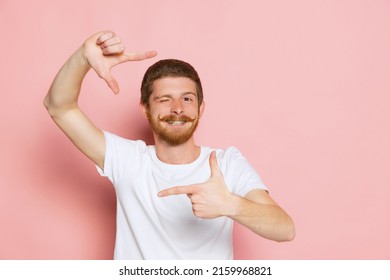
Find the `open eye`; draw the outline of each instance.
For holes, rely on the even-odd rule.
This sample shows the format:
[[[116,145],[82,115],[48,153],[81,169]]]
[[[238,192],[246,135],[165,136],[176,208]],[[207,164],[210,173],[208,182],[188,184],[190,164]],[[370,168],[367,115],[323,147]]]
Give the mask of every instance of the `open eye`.
[[[191,97],[187,97],[187,96],[182,99],[186,102],[192,102],[193,100]]]

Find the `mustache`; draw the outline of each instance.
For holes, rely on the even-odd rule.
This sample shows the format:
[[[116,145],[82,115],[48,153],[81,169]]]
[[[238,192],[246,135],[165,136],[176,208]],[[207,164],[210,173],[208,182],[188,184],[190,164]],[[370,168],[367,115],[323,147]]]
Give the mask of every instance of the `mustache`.
[[[162,117],[158,116],[158,118],[160,121],[169,122],[179,121],[188,122],[194,122],[196,119],[196,117],[192,118],[186,115],[177,116],[175,115],[167,115]]]

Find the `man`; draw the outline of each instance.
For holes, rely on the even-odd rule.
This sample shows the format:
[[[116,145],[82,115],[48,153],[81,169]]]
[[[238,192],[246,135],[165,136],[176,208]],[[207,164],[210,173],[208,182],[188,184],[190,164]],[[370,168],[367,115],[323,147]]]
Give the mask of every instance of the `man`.
[[[229,259],[233,258],[232,243],[232,225],[234,220],[262,237],[278,241],[288,241],[294,238],[294,225],[290,217],[269,195],[260,178],[236,148],[223,150],[197,146],[194,142],[193,134],[204,110],[203,93],[199,77],[194,68],[187,63],[177,60],[162,60],[151,66],[145,74],[141,88],[141,107],[153,130],[155,145],[148,146],[142,141],[131,141],[98,129],[81,111],[77,103],[82,81],[91,67],[102,78],[115,93],[119,92],[118,84],[109,71],[119,63],[146,59],[156,56],[156,51],[125,54],[120,38],[110,31],[95,33],[68,59],[55,78],[44,100],[44,105],[55,122],[81,151],[96,164],[100,173],[111,180],[117,193],[117,232],[114,259]]]

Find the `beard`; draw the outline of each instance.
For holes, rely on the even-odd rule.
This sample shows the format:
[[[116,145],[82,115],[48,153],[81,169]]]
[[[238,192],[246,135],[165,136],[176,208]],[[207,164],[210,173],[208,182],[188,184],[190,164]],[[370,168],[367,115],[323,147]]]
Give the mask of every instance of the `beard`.
[[[198,125],[199,117],[191,118],[185,115],[180,116],[170,115],[162,117],[158,116],[158,119],[153,119],[150,114],[150,112],[147,112],[147,117],[153,131],[159,138],[164,141],[170,145],[175,146],[180,145],[188,141],[193,135]],[[180,127],[182,125],[177,125],[178,127],[175,127],[174,123],[184,123],[183,126],[187,125],[187,123],[190,123],[190,127]],[[162,121],[168,124],[168,127],[161,125]]]

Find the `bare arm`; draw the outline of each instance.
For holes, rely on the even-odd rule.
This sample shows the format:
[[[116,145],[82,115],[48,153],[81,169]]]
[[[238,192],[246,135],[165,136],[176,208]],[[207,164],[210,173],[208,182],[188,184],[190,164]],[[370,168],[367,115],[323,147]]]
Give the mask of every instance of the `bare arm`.
[[[211,178],[204,183],[186,186],[180,186],[167,189],[160,192],[158,196],[162,197],[172,195],[187,194],[191,201],[194,215],[198,217],[207,219],[227,216],[243,225],[257,234],[265,238],[277,241],[289,241],[294,239],[295,233],[294,223],[287,213],[271,198],[265,190],[251,190],[244,198],[230,193],[224,182],[223,176],[219,169],[214,151],[210,156]]]
[[[145,59],[150,58],[156,55],[154,51],[139,53],[124,54],[124,46],[119,38],[111,31],[97,33],[86,40],[82,46],[73,53],[60,70],[54,80],[44,100],[44,105],[55,122],[78,148],[99,167],[103,168],[105,153],[105,142],[103,132],[93,124],[78,106],[78,99],[82,82],[86,74],[92,67],[99,76],[99,77],[105,80],[114,93],[119,93],[119,88],[118,84],[111,74],[110,70],[114,66],[120,63]]]
[[[252,190],[244,198],[237,196],[233,196],[228,204],[231,208],[229,217],[243,225],[259,235],[265,238],[277,241],[290,241],[294,239],[295,233],[294,223],[290,217],[269,195],[265,190]]]

